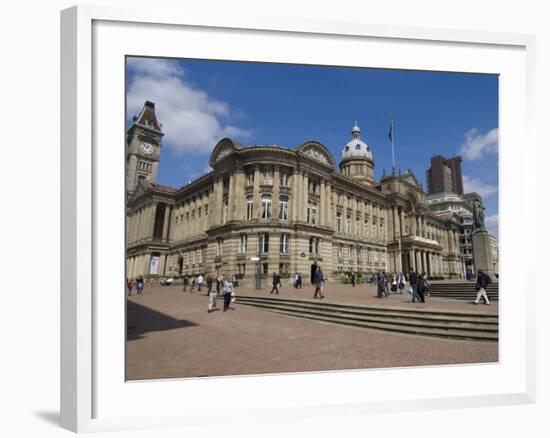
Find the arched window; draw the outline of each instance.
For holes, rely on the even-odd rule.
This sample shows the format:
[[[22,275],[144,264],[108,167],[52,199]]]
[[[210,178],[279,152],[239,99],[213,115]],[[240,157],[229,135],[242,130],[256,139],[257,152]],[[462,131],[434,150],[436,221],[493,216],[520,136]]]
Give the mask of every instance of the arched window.
[[[261,218],[263,219],[267,219],[272,217],[272,200],[271,195],[262,195],[261,200]]]
[[[356,144],[355,148],[356,150],[360,150],[361,148],[360,144]]]
[[[289,200],[288,196],[284,195],[281,195],[279,199],[279,205],[278,218],[281,220],[288,220],[288,208]]]

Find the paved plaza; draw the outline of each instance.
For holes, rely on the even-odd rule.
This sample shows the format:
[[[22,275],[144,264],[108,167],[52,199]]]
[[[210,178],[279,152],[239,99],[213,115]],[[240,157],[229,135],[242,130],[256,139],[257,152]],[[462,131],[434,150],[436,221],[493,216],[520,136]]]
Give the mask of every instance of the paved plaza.
[[[238,304],[238,295],[269,295],[269,289],[258,291],[237,288],[237,302],[234,310],[207,313],[208,298],[204,292],[183,292],[180,286],[147,286],[142,296],[131,295],[128,300],[128,319],[127,376],[128,380],[145,379],[232,375],[413,366],[468,363],[484,363],[498,361],[498,342],[453,340],[388,332],[378,330],[345,326],[277,314]],[[497,305],[477,306],[458,301],[434,298],[423,304],[410,304],[405,295],[393,295],[386,299],[376,299],[373,285],[338,285],[327,286],[325,301],[387,306],[407,306],[411,308],[451,309],[494,314],[498,311]],[[300,290],[289,287],[281,288],[281,298],[307,299],[313,297],[313,287],[307,286]],[[218,298],[218,308],[223,307],[223,300]]]

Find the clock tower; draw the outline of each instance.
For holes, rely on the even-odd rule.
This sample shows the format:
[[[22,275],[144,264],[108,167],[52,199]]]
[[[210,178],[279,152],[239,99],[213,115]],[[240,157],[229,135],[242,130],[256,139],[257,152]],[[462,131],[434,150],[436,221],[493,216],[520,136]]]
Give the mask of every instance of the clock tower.
[[[127,198],[131,197],[139,183],[142,181],[152,183],[156,182],[160,153],[161,140],[164,134],[162,131],[162,126],[158,121],[156,115],[155,106],[154,102],[146,101],[139,115],[133,117],[133,123],[127,133],[126,144],[127,142],[126,157],[126,186]]]

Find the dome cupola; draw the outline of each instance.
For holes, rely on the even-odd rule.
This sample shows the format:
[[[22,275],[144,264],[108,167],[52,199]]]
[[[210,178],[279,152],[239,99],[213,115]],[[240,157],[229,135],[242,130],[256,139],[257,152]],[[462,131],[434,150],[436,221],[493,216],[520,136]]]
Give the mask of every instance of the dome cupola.
[[[372,184],[374,179],[374,165],[372,152],[368,144],[361,139],[361,131],[358,125],[357,120],[351,131],[352,138],[344,147],[342,151],[342,159],[340,163],[340,169],[341,173],[354,179],[368,184]]]

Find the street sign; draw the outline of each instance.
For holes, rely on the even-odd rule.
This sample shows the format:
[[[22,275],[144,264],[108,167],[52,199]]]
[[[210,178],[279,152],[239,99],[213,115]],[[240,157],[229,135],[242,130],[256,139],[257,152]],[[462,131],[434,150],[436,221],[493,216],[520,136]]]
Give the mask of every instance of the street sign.
[[[261,259],[258,257],[251,257],[250,260],[253,261],[258,261]]]

